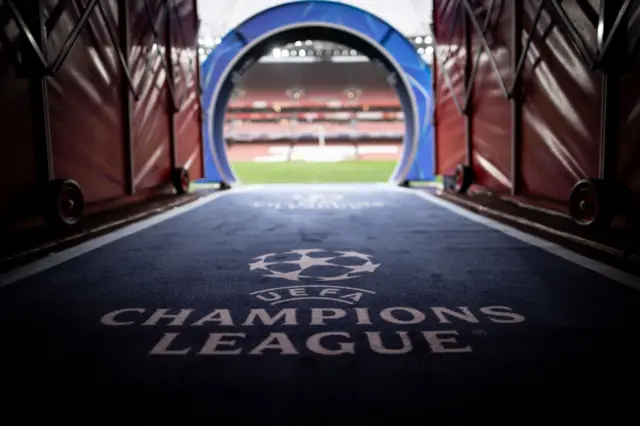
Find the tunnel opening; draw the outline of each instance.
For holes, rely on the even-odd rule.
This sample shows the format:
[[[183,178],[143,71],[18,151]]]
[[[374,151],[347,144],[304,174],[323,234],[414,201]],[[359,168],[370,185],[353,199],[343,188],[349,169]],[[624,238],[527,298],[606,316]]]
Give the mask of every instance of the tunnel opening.
[[[418,148],[420,125],[416,100],[410,84],[401,67],[380,43],[349,28],[323,22],[314,22],[286,26],[265,34],[247,45],[231,60],[213,93],[207,115],[209,122],[205,129],[208,134],[208,145],[215,166],[222,178],[223,183],[233,186],[241,183],[228,157],[227,145],[224,133],[227,107],[238,83],[249,69],[277,46],[285,45],[300,40],[321,40],[342,45],[354,50],[365,56],[385,73],[387,82],[396,92],[402,111],[405,127],[398,160],[388,180],[389,183],[402,184],[410,170]],[[229,36],[237,37],[242,42],[242,33],[232,32]]]
[[[395,170],[402,148],[405,131],[405,122],[397,92],[392,84],[394,77],[380,62],[375,63],[355,49],[325,40],[300,39],[291,43],[273,44],[268,52],[237,76],[231,99],[227,105],[224,134],[230,163],[240,181],[246,184],[263,183],[309,183],[386,182]]]

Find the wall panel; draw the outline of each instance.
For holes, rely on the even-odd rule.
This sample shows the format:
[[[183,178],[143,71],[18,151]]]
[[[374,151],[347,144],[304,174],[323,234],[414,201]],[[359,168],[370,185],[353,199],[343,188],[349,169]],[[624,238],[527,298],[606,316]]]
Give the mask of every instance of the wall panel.
[[[152,16],[147,12],[144,1],[130,2],[130,18],[131,43],[130,62],[134,84],[140,94],[140,99],[132,103],[132,126],[134,153],[134,181],[136,189],[146,189],[160,186],[168,182],[170,171],[169,102],[167,86],[167,71],[164,59],[167,38],[164,0],[148,0]],[[154,35],[151,25],[155,26],[158,36]]]
[[[478,67],[473,84],[472,137],[474,182],[494,191],[507,191],[511,186],[510,166],[511,162],[511,106],[501,86],[501,81],[508,87],[511,81],[511,36],[510,32],[512,5],[509,1],[501,5],[495,3],[492,9],[480,8],[475,11],[481,25],[486,27],[485,36],[491,48],[490,54],[482,49],[483,45],[478,31],[471,24],[472,40],[472,67]],[[493,62],[498,66],[499,74],[494,70]]]
[[[35,163],[34,136],[32,131],[33,125],[31,117],[31,103],[29,97],[29,88],[27,80],[16,78],[16,71],[11,64],[7,50],[0,43],[0,126],[2,133],[0,140],[0,230],[28,214],[30,199],[33,195],[32,190],[36,184],[37,178]]]
[[[464,60],[465,56],[464,41],[461,24],[461,10],[457,1],[441,1],[435,3],[434,8],[435,38],[438,43],[436,47],[437,53],[435,84],[434,96],[436,105],[435,114],[436,154],[436,174],[453,174],[457,164],[465,164],[465,139],[464,118],[456,106],[456,99],[462,105],[464,94]]]
[[[123,115],[120,88],[123,83],[121,67],[117,59],[117,48],[110,40],[103,17],[98,13],[93,13],[58,73],[48,80],[54,176],[75,179],[82,187],[87,203],[98,202],[123,196],[125,192],[124,186]],[[71,2],[50,35],[48,46],[51,57],[58,53],[83,11],[78,2]],[[118,28],[117,1],[102,1],[112,28]],[[48,6],[54,7],[59,1],[52,0]]]
[[[551,20],[546,11],[537,28],[530,28],[539,0],[525,0],[523,24],[526,32],[535,31],[536,35],[527,59],[526,95],[523,109],[522,174],[523,189],[526,195],[566,202],[574,185],[579,179],[598,176],[601,95],[600,75],[582,62],[566,36]]]
[[[198,84],[199,80],[197,52],[194,47],[198,41],[197,24],[195,12],[195,0],[184,0],[176,2],[171,16],[172,22],[171,42],[176,93],[180,106],[180,110],[176,115],[176,134],[178,143],[177,158],[177,165],[188,169],[192,179],[203,178],[202,157],[201,153],[202,147],[200,105],[199,89]]]
[[[629,15],[628,34],[629,38],[628,42],[627,55],[624,62],[626,68],[622,80],[620,94],[620,139],[616,148],[617,166],[617,178],[621,185],[629,190],[632,203],[632,210],[629,214],[633,221],[640,222],[640,80],[639,76],[640,72],[640,3],[635,5],[634,9]]]
[[[601,75],[583,62],[556,16],[546,6],[537,25],[533,28],[534,16],[542,0],[524,0],[522,4],[522,26],[520,40],[523,46],[529,34],[533,32],[533,41],[527,53],[521,76],[523,97],[522,120],[522,138],[516,142],[521,147],[519,176],[522,190],[519,194],[531,200],[553,200],[566,203],[573,185],[584,177],[598,177],[601,98]],[[501,192],[511,187],[512,110],[487,54],[483,52],[477,64],[475,53],[471,57],[472,64],[478,67],[474,80],[472,104],[472,151],[476,184]],[[465,11],[463,0],[437,0],[434,9],[435,32],[440,56],[438,68],[446,68],[459,100],[463,104],[463,71],[466,58],[462,41],[463,22],[457,17]],[[437,128],[438,168],[440,173],[449,173],[464,157],[464,121],[454,106],[450,91],[444,88],[443,70],[438,69]],[[479,25],[483,24],[493,6],[498,11],[495,23],[487,28],[486,37],[498,69],[507,89],[511,89],[514,78],[512,67],[512,2],[483,0],[469,3]],[[585,43],[595,56],[596,30],[575,2],[563,2],[564,7]],[[636,91],[626,102],[627,119],[633,121],[635,116],[631,107],[639,97]],[[477,30],[471,25],[473,34],[471,45],[476,54],[480,41]],[[634,150],[636,145],[627,144],[627,152]],[[446,51],[456,52],[447,58]]]
[[[106,21],[98,7],[94,8],[59,70],[51,69],[68,37],[77,26],[89,1],[43,0],[48,32],[46,63],[50,71],[47,83],[51,132],[53,177],[75,179],[82,188],[91,213],[127,203],[140,201],[157,191],[139,191],[135,197],[127,196],[125,190],[127,157],[123,89],[126,83],[126,74],[118,56],[121,47],[120,6],[125,5],[130,15],[131,49],[128,53],[135,90],[141,98],[134,102],[132,111],[135,183],[136,189],[165,188],[170,174],[169,111],[166,70],[162,60],[168,40],[165,0],[149,0],[152,18],[159,36],[154,36],[144,0],[100,0],[106,14]],[[17,77],[17,69],[7,53],[9,47],[16,48],[24,59],[26,50],[20,39],[25,40],[7,7],[0,9],[0,29],[6,36],[0,44],[0,126],[4,129],[0,145],[0,217],[3,226],[12,228],[40,223],[31,220],[38,211],[36,156],[35,149],[41,141],[36,141],[34,115],[39,103],[31,104],[28,81]],[[198,120],[201,112],[197,94],[197,76],[178,73],[178,79],[186,94],[183,110],[177,116],[177,155],[179,164],[190,163],[193,178],[201,177],[201,149]],[[176,10],[176,23],[184,25],[182,29],[175,27],[172,32],[182,34],[176,55],[181,58],[176,68],[182,69],[195,66],[184,60],[187,54],[195,56],[197,19],[194,0],[173,0]],[[24,2],[16,2],[24,14],[28,13]]]

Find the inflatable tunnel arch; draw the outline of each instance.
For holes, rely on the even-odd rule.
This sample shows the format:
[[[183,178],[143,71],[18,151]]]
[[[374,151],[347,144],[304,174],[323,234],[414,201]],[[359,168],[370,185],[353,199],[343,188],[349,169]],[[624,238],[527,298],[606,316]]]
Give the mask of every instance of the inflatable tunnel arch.
[[[205,182],[222,182],[231,186],[240,183],[230,164],[223,132],[226,109],[237,77],[271,49],[275,43],[286,43],[307,39],[319,39],[336,42],[355,49],[383,65],[394,77],[395,85],[405,117],[406,129],[401,156],[388,183],[401,184],[407,181],[430,180],[434,177],[434,153],[433,132],[431,122],[433,110],[430,68],[419,55],[414,47],[405,37],[386,22],[364,10],[338,2],[299,0],[273,7],[252,16],[226,35],[204,62],[202,66],[203,139],[204,143]]]

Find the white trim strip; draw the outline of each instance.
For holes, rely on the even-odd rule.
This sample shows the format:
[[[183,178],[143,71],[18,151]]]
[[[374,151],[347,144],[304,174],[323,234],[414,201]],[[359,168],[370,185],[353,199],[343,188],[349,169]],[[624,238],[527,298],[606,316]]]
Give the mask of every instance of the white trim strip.
[[[114,231],[51,255],[47,257],[9,271],[0,275],[0,288],[7,286],[46,270],[118,240],[195,209],[224,196],[230,194],[234,194],[245,190],[254,189],[258,186],[251,185],[230,191],[218,192],[204,196],[194,201],[171,209]]]
[[[447,209],[459,215],[476,222],[503,233],[530,245],[538,247],[546,251],[580,266],[593,271],[603,276],[637,290],[640,290],[640,278],[628,273],[590,258],[581,255],[559,245],[521,231],[514,228],[468,210],[453,203],[442,199],[432,194],[425,191],[396,187],[392,188],[398,191],[411,193],[416,196],[439,206]]]

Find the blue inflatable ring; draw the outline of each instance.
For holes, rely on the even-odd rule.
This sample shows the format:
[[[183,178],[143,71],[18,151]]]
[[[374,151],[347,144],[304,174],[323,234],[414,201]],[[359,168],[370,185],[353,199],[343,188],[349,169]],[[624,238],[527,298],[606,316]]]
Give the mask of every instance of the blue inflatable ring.
[[[226,107],[233,91],[234,75],[259,57],[270,40],[287,38],[287,34],[293,34],[300,40],[300,32],[310,32],[324,30],[335,35],[336,41],[345,44],[345,40],[350,40],[369,56],[385,65],[396,77],[396,88],[405,117],[406,129],[402,153],[389,182],[399,185],[407,181],[430,180],[434,177],[434,148],[431,122],[433,110],[430,68],[407,39],[386,22],[364,10],[341,3],[329,1],[293,1],[263,11],[249,18],[222,38],[221,42],[202,64],[203,139],[204,143],[205,182],[223,182],[232,186],[240,183],[230,164],[223,132]]]

